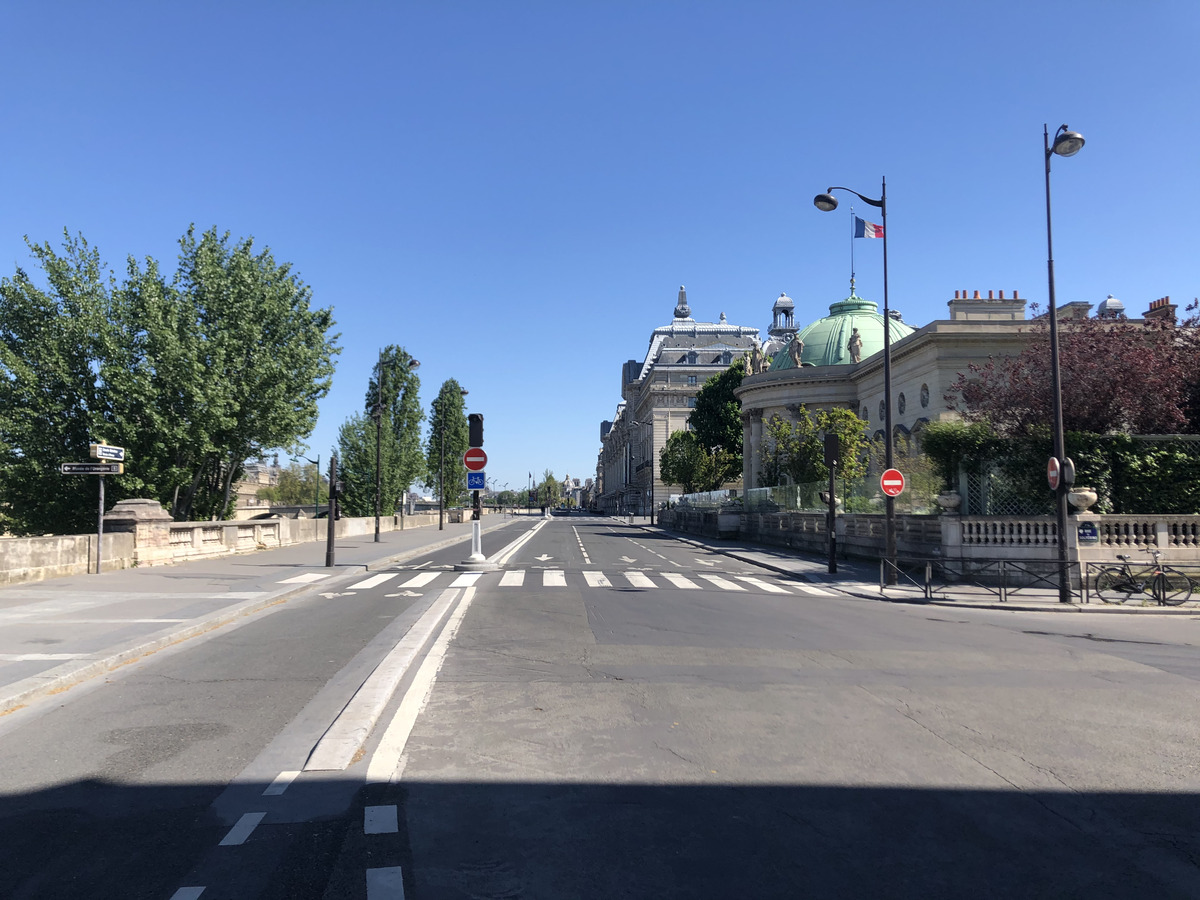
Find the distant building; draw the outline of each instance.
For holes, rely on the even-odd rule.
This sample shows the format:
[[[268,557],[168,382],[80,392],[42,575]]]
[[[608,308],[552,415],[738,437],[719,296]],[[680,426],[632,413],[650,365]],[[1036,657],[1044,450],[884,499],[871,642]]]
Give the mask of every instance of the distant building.
[[[594,508],[601,512],[647,514],[652,505],[666,500],[668,489],[659,478],[658,455],[671,433],[685,429],[699,389],[710,376],[721,373],[759,341],[759,331],[756,327],[731,325],[722,312],[718,322],[697,322],[692,316],[684,287],[680,287],[672,323],[653,329],[644,359],[630,359],[622,366],[621,389],[622,399],[612,420],[601,423],[601,448],[598,454]],[[791,309],[776,302],[781,316],[790,320]]]

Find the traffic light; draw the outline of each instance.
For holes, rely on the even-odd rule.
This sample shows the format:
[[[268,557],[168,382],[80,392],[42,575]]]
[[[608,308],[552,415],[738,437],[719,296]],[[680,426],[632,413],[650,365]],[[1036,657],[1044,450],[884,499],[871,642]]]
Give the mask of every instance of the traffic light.
[[[478,413],[472,413],[468,415],[469,433],[469,448],[477,448],[483,446],[483,415]]]

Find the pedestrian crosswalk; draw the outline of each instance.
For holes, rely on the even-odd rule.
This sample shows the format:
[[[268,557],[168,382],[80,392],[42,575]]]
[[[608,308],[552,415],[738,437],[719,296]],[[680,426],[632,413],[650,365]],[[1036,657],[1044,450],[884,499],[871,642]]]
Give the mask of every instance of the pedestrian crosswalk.
[[[823,596],[835,596],[833,591],[794,581],[781,582],[757,576],[700,572],[684,573],[663,571],[628,570],[612,573],[595,570],[571,572],[562,569],[546,568],[532,570],[514,569],[497,572],[461,572],[442,570],[401,570],[377,573],[340,590],[345,591],[362,591],[386,585],[390,588],[407,590],[430,587],[494,586],[500,588],[563,588],[578,584],[579,577],[588,588],[639,589],[718,590],[730,592],[757,592],[768,594]],[[313,577],[295,576],[279,583],[310,583],[328,575],[313,573]]]

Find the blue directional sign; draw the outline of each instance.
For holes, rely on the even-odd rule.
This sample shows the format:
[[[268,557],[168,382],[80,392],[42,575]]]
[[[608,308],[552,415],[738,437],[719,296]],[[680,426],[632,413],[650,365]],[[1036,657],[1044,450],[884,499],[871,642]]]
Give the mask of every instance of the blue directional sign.
[[[485,472],[467,472],[467,490],[482,490],[486,489],[486,481]]]

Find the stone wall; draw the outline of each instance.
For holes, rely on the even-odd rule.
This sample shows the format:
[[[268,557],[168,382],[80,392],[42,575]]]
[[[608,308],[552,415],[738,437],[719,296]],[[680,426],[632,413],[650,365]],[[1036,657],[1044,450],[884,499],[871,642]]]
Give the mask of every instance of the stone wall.
[[[95,570],[96,546],[97,535],[48,536],[24,538],[0,538],[0,585],[32,582],[50,578],[87,573]],[[132,534],[106,534],[104,538],[102,560],[105,570],[123,568],[132,564],[134,541]]]

